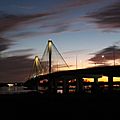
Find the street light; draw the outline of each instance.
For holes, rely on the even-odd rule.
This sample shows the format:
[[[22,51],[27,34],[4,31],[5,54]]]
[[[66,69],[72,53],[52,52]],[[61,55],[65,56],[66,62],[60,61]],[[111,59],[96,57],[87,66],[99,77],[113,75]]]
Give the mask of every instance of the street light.
[[[102,57],[102,58],[105,66],[105,56],[103,54]]]
[[[104,58],[104,55],[102,55],[102,58]]]

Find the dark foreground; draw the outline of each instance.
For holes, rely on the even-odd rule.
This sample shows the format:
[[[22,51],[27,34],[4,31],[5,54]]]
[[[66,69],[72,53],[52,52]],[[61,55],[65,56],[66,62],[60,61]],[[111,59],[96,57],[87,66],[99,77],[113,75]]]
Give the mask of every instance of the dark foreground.
[[[27,119],[31,118],[38,119],[42,120],[47,118],[51,120],[54,119],[62,119],[66,118],[68,119],[72,118],[73,120],[77,120],[82,119],[80,120],[87,119],[95,119],[97,120],[98,118],[102,120],[103,119],[107,119],[105,120],[112,119],[119,119],[120,109],[120,93],[116,93],[108,94],[110,93],[98,94],[89,94],[77,95],[73,94],[67,95],[63,95],[59,94],[55,95],[50,95],[46,94],[42,95],[36,92],[29,92],[31,93],[26,93],[10,95],[0,95],[0,114],[4,116],[4,117],[8,117],[8,114],[11,118],[11,120],[12,120],[12,118],[18,119],[16,118],[25,119],[27,116]]]

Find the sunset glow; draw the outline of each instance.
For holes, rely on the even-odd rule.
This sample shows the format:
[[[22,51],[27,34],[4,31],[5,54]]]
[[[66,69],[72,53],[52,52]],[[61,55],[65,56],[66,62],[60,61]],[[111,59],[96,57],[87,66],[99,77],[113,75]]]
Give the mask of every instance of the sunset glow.
[[[25,0],[19,1],[13,1],[9,2],[9,0],[0,0],[0,19],[1,17],[0,24],[0,53],[1,59],[0,64],[1,68],[2,68],[0,72],[1,82],[9,82],[9,78],[11,78],[11,82],[24,81],[26,77],[29,73],[33,64],[34,58],[37,54],[40,60],[41,60],[43,54],[48,41],[48,40],[52,40],[58,50],[64,59],[70,67],[70,69],[80,69],[94,66],[103,65],[120,65],[120,47],[119,49],[120,41],[119,28],[120,24],[119,19],[119,8],[120,0],[100,0],[102,1],[96,0],[81,0],[69,1],[63,0],[57,1],[59,0],[53,1],[35,0],[23,1]]]

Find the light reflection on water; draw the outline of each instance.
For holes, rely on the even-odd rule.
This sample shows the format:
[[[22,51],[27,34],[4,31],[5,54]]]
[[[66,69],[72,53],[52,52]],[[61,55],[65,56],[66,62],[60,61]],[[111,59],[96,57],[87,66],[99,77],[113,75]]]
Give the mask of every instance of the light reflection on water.
[[[32,91],[34,90],[28,90],[24,88],[26,87],[22,86],[13,86],[9,87],[7,86],[3,86],[5,87],[0,87],[0,94],[10,94],[19,93],[23,93]]]

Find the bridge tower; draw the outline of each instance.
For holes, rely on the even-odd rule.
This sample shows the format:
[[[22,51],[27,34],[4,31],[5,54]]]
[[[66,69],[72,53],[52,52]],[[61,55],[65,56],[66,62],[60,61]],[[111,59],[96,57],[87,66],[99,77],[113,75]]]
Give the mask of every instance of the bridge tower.
[[[49,57],[49,73],[51,73],[51,63],[52,59],[51,61],[52,53],[52,44],[53,44],[51,40],[48,40],[48,45]]]
[[[43,55],[41,59],[38,58],[38,56],[35,56],[33,65],[32,70],[30,74],[31,75],[33,75],[28,78],[31,79],[32,86],[35,88],[39,88],[37,87],[41,84],[40,83],[37,79],[39,79],[39,77],[42,73],[42,75],[47,75],[47,73],[49,77],[48,78],[48,92],[53,93],[57,92],[57,85],[59,81],[58,81],[50,75],[51,73],[56,72],[61,70],[61,71],[66,69],[67,71],[69,68],[69,67],[64,59],[60,53],[55,46],[51,39],[49,39],[46,47],[44,51]],[[38,81],[35,83],[33,82]]]
[[[46,47],[42,57],[41,60],[41,64],[45,75],[46,72],[47,74],[50,73],[62,70],[66,68],[68,69],[70,67],[68,65],[58,50],[54,44],[51,39],[49,39]]]
[[[42,57],[41,59],[41,63],[43,71],[45,71],[42,73],[47,74],[49,74],[53,72],[58,72],[56,71],[65,70],[63,69],[67,68],[67,71],[69,67],[64,59],[58,50],[55,46],[51,39],[49,39],[46,47]],[[56,93],[57,91],[57,85],[58,81],[56,80],[54,79],[56,78],[51,78],[49,75],[48,82],[48,92],[52,93]]]
[[[38,75],[42,74],[42,68],[39,57],[37,56],[35,56],[32,69],[30,73],[29,78],[38,76]]]

